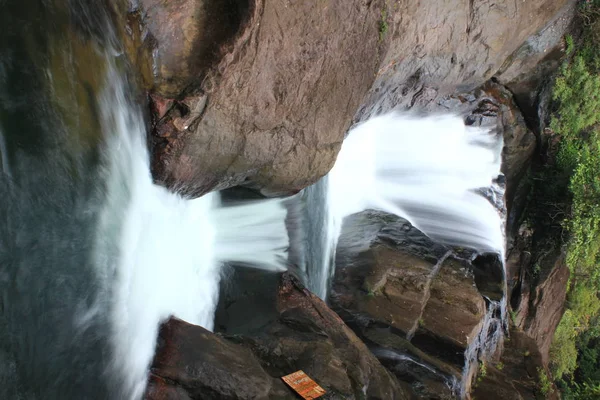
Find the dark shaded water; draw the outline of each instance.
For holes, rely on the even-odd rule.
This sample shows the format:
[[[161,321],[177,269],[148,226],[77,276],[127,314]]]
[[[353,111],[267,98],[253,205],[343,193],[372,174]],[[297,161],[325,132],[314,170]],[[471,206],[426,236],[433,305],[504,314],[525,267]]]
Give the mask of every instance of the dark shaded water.
[[[92,260],[96,220],[103,199],[102,138],[95,95],[105,64],[101,50],[110,36],[107,14],[99,1],[60,1],[11,0],[0,2],[0,156],[2,160],[0,175],[0,399],[98,399],[113,398],[105,374],[108,357],[107,321],[100,315],[88,319],[99,290]]]

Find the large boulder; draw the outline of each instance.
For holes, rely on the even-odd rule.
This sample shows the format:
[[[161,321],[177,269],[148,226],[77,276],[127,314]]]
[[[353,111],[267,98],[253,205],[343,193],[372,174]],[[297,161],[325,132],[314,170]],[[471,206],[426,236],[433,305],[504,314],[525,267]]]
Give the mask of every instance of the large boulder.
[[[411,384],[413,394],[420,398],[444,398],[468,393],[472,379],[477,370],[477,358],[493,357],[494,342],[501,333],[501,327],[490,301],[485,300],[478,286],[478,269],[493,269],[498,264],[485,259],[477,266],[467,261],[470,257],[464,250],[448,248],[432,241],[403,219],[389,216],[379,212],[370,211],[349,217],[346,221],[338,250],[337,264],[330,302],[339,314],[371,348],[381,361],[401,380]],[[372,235],[362,235],[363,244],[357,245],[355,238],[350,241],[354,224],[361,225],[372,224],[380,229],[369,229]]]
[[[329,394],[330,398],[357,399],[402,399],[409,398],[409,394],[398,382],[379,362],[367,347],[343,321],[321,300],[299,284],[297,280],[287,273],[283,278],[277,295],[277,306],[279,318],[252,335],[242,335],[230,336],[231,339],[252,350],[260,360],[265,370],[276,376],[285,375],[301,369],[316,380]]]
[[[144,0],[139,4],[148,39],[153,37],[154,83],[150,86],[153,124],[153,173],[157,180],[188,195],[197,196],[211,190],[242,184],[260,188],[267,194],[294,192],[315,182],[331,168],[353,115],[372,82],[385,46],[379,32],[384,1],[355,2],[339,1],[325,3],[294,2],[179,0],[175,2]]]
[[[286,395],[283,383],[268,375],[250,351],[232,343],[202,328],[177,319],[172,318],[161,326],[156,353],[152,366],[152,373],[146,396],[147,400],[178,399],[229,399],[233,400],[252,399],[270,399],[275,394]]]
[[[244,334],[214,334],[202,328],[174,319],[168,320],[161,328],[146,398],[150,400],[177,399],[291,399],[296,398],[292,391],[283,384],[281,377],[297,371],[302,370],[328,392],[323,399],[407,399],[410,395],[399,383],[379,362],[366,346],[325,303],[301,286],[290,274],[284,274],[279,285],[273,306],[276,311],[274,317],[258,328],[252,329]],[[246,314],[248,320],[253,316]]]

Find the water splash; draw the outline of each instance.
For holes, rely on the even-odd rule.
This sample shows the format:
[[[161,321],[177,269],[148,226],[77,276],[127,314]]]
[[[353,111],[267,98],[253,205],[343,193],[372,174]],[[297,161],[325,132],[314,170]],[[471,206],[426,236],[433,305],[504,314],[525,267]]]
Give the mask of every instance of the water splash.
[[[218,194],[211,194],[190,201],[153,183],[149,167],[149,157],[145,142],[145,131],[140,110],[126,98],[126,82],[112,64],[103,91],[99,99],[103,130],[108,137],[106,177],[107,200],[102,210],[95,254],[98,276],[104,286],[95,304],[80,316],[78,324],[83,326],[94,314],[108,310],[111,327],[112,361],[108,372],[117,388],[116,398],[140,399],[143,395],[160,322],[172,315],[212,330],[219,289],[220,271],[223,262],[233,261],[276,270],[283,270],[285,250],[288,244],[285,223],[285,209],[277,199],[223,207]]]
[[[417,117],[389,114],[371,119],[359,125],[350,132],[328,177],[316,184],[323,187],[323,197],[315,198],[307,193],[307,210],[322,208],[326,217],[324,232],[320,239],[329,243],[325,257],[306,261],[309,288],[325,299],[332,270],[332,263],[343,220],[346,216],[368,209],[375,209],[401,216],[434,240],[451,245],[504,254],[503,218],[491,201],[480,193],[481,189],[492,188],[495,179],[500,176],[502,137],[485,128],[465,126],[462,118],[455,116],[441,116]],[[318,268],[321,272],[310,272],[311,268]]]

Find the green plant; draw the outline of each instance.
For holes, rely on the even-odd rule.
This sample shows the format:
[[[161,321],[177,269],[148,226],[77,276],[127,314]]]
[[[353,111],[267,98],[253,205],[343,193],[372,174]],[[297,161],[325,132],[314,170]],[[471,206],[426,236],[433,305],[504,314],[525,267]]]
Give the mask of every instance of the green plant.
[[[514,326],[515,324],[516,326],[517,314],[514,310],[510,309],[509,312],[510,318]]]
[[[559,324],[554,336],[550,351],[551,363],[554,376],[561,377],[564,375],[571,375],[575,370],[577,366],[577,350],[575,341],[577,334],[577,322],[571,310],[566,310]]]
[[[546,372],[542,367],[538,367],[537,371],[538,371],[539,388],[542,395],[546,397],[554,391],[552,382],[549,378]]]
[[[487,367],[485,362],[484,361],[480,361],[479,364],[480,364],[479,373],[479,377],[484,378],[487,376]]]
[[[504,364],[502,362],[498,362],[496,365],[496,368],[500,371],[502,371],[504,368]]]
[[[568,56],[569,55],[573,54],[575,47],[574,40],[572,35],[566,35],[565,38],[565,52]]]
[[[539,278],[541,271],[541,265],[538,263],[537,262],[534,266],[533,271],[533,277],[535,278]]]
[[[557,115],[552,118],[550,126],[553,131],[568,138],[580,137],[582,131],[600,121],[600,115],[596,111],[600,109],[600,77],[590,67],[583,56],[575,56],[572,63],[564,66],[559,77],[556,81],[553,93],[553,99],[560,104]]]
[[[387,32],[389,28],[387,21],[387,12],[384,8],[381,13],[381,18],[379,22],[379,41],[383,41]]]

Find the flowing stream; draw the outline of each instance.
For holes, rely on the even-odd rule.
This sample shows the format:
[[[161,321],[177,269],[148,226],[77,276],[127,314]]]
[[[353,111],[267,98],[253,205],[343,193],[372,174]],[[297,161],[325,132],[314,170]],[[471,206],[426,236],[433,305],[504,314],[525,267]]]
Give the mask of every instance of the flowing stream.
[[[190,201],[153,183],[150,172],[145,127],[134,84],[127,80],[127,64],[114,39],[108,17],[102,9],[82,8],[81,14],[57,15],[53,3],[28,10],[10,4],[15,20],[1,19],[9,26],[16,25],[0,43],[0,155],[1,159],[0,192],[2,196],[0,244],[0,399],[138,399],[143,396],[160,323],[171,315],[212,330],[222,263],[231,262],[277,271],[285,270],[288,242],[285,223],[286,211],[280,200],[257,201],[232,205],[223,204],[217,192]],[[28,11],[56,24],[48,28],[48,40],[41,39],[36,50],[28,40],[39,33],[29,21]],[[108,40],[95,40],[85,35],[77,38],[73,20],[89,22],[90,31],[97,27]]]
[[[211,330],[219,292],[220,267],[223,263],[233,261],[275,271],[285,270],[285,250],[288,244],[285,222],[286,212],[280,200],[257,201],[224,207],[217,192],[192,200],[187,200],[153,183],[149,167],[149,157],[145,142],[145,132],[140,110],[126,100],[123,81],[115,69],[110,67],[100,102],[103,131],[108,134],[106,189],[107,200],[100,212],[100,222],[94,251],[99,281],[103,288],[97,303],[102,304],[107,298],[112,299],[108,305],[91,308],[94,313],[109,309],[112,332],[114,382],[124,378],[123,386],[128,398],[140,398],[145,388],[148,368],[153,356],[159,323],[172,315],[189,322]],[[106,257],[112,245],[103,240],[112,234],[118,235],[116,253],[112,259]],[[113,229],[120,224],[118,232]]]

